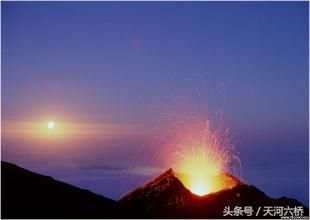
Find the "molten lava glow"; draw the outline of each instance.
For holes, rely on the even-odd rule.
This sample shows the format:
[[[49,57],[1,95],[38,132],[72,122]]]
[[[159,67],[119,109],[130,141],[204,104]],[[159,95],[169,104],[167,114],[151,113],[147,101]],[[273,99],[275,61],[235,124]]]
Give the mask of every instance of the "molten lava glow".
[[[199,179],[192,179],[190,182],[189,180],[190,184],[188,188],[190,188],[193,193],[201,196],[206,194],[210,192],[211,190],[209,184],[209,182],[207,181],[202,181],[204,180],[197,178]]]
[[[202,175],[198,176],[187,174],[180,174],[176,173],[177,178],[182,182],[184,186],[190,190],[193,193],[197,195],[202,196],[210,193],[219,191],[225,189],[231,188],[237,185],[238,183],[228,176],[223,173],[220,173],[216,175]]]
[[[228,129],[218,129],[213,131],[210,126],[209,121],[200,120],[199,122],[193,123],[182,131],[178,130],[179,134],[175,142],[178,148],[175,160],[174,170],[178,173],[177,177],[180,179],[184,186],[188,188],[193,193],[201,196],[213,192],[220,191],[220,190],[233,187],[234,183],[228,180],[223,173],[231,168],[236,160],[239,164],[239,159],[233,153],[233,146],[232,139],[228,132]]]

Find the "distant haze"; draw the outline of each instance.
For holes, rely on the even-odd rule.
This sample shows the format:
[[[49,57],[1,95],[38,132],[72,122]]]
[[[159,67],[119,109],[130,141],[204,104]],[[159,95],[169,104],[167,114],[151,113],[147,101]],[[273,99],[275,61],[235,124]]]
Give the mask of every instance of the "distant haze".
[[[258,187],[271,196],[290,196],[308,205],[309,122],[308,69],[308,27],[308,2],[1,2],[2,34],[2,132],[1,143],[2,159],[22,166],[29,169],[93,191],[115,199],[169,168],[158,163],[155,154],[163,149],[147,144],[165,128],[164,117],[175,103],[187,103],[198,108],[203,115],[215,122],[220,113],[223,122],[237,139],[236,148],[240,153],[242,165],[242,180]],[[53,132],[47,128],[47,122],[53,120],[56,124]]]

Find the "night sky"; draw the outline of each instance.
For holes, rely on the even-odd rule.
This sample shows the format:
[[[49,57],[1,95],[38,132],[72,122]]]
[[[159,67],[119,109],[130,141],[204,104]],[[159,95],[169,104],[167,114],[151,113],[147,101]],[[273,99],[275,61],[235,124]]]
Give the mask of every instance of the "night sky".
[[[241,179],[258,187],[272,197],[287,196],[299,199],[303,203],[308,203],[308,155],[309,139],[308,52],[308,2],[303,2],[1,2],[2,40],[2,132],[1,145],[2,159],[35,171],[115,199],[169,168],[167,164],[161,164],[154,154],[164,150],[154,144],[154,137],[160,135],[166,124],[164,117],[172,110],[182,112],[194,106],[200,113],[212,121],[220,116],[235,138],[242,165]],[[54,137],[46,136],[44,127],[49,120],[54,120],[56,124]]]

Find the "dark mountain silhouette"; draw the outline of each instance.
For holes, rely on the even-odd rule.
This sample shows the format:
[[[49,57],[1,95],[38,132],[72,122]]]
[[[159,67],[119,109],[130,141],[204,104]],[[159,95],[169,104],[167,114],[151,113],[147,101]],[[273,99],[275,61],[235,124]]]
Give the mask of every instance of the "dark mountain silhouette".
[[[229,179],[229,181],[234,181],[236,185],[232,188],[213,193],[203,196],[198,196],[192,193],[187,189],[183,185],[174,173],[172,169],[170,169],[144,186],[140,187],[123,197],[119,202],[128,209],[132,210],[132,213],[135,218],[226,218],[223,215],[224,206],[229,206],[232,210],[236,206],[242,207],[247,206],[252,206],[255,212],[260,206],[262,210],[264,206],[283,206],[288,207],[303,206],[305,211],[304,215],[308,216],[308,209],[296,200],[283,197],[279,199],[273,199],[269,197],[264,193],[255,187],[243,183],[236,178],[228,174],[223,174],[225,179]],[[262,218],[264,213],[262,212],[258,214],[257,218]],[[242,215],[237,217],[250,217]],[[252,218],[256,216],[254,212]]]
[[[65,183],[57,181],[50,177],[37,174],[7,162],[1,161],[1,170],[2,174],[1,179],[1,217],[4,218],[107,218],[118,217],[118,207],[117,202],[86,190],[83,190]]]
[[[1,217],[4,218],[226,218],[223,215],[223,210],[226,205],[232,208],[236,206],[252,206],[254,210],[261,206],[287,206],[294,207],[303,205],[296,200],[284,197],[279,199],[272,199],[253,186],[245,184],[233,176],[228,174],[222,174],[226,181],[233,183],[234,187],[204,196],[198,196],[193,194],[187,189],[183,185],[174,172],[170,169],[161,175],[145,185],[140,187],[126,195],[118,202],[93,193],[56,180],[50,177],[37,174],[6,162],[1,162],[1,169],[2,173],[1,184]],[[308,216],[308,209],[303,207],[305,211],[304,216]],[[239,215],[237,218],[244,217]]]

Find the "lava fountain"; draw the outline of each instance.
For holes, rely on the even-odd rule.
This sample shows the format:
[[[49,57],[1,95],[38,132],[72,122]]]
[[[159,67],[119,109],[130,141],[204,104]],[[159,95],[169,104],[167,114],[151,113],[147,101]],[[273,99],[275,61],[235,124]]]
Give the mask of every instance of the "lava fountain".
[[[176,172],[176,175],[186,188],[187,188],[193,193],[200,196],[225,189],[234,187],[238,183],[234,177],[225,172],[235,172],[235,164],[240,164],[239,157],[233,153],[234,149],[233,140],[228,129],[212,129],[208,120],[200,119],[190,123],[180,123],[175,136],[174,145],[177,149],[173,162],[174,166],[173,168]]]

